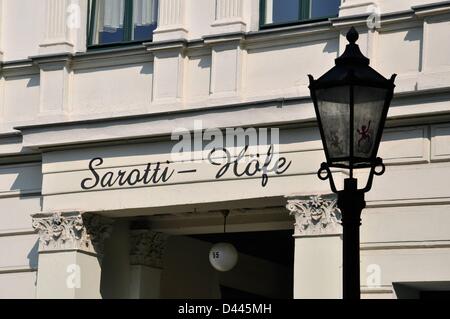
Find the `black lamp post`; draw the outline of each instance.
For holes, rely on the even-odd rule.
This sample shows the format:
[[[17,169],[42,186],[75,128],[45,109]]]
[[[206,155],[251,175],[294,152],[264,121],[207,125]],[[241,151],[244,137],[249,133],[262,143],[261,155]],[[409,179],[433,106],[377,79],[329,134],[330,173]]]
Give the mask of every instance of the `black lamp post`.
[[[353,26],[347,34],[348,44],[344,53],[336,59],[335,66],[316,81],[310,74],[310,90],[315,109],[327,162],[322,164],[318,174],[321,180],[329,179],[332,191],[338,195],[338,200],[337,204],[342,213],[343,239],[343,299],[360,299],[360,263],[359,252],[360,248],[359,229],[361,222],[361,213],[365,206],[364,194],[370,190],[374,175],[382,175],[385,169],[382,159],[377,157],[378,150],[390,104],[393,97],[395,73],[389,81],[369,66],[369,59],[362,54],[356,42],[360,36]],[[344,180],[344,190],[337,190],[331,173],[330,168],[340,168],[349,170],[349,177]],[[353,177],[353,169],[370,169],[370,173],[365,187],[358,189],[357,179]]]

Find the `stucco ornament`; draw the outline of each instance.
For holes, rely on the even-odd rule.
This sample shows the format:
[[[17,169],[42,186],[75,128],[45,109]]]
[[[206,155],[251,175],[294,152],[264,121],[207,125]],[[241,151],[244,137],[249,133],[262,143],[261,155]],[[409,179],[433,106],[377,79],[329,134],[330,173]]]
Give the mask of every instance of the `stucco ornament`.
[[[336,207],[336,198],[325,198],[321,196],[311,196],[308,198],[300,198],[288,199],[286,207],[295,218],[295,234],[299,236],[327,235],[338,234],[342,232],[340,223],[341,217],[341,211]]]
[[[112,231],[112,226],[113,220],[102,216],[92,214],[77,212],[56,212],[52,213],[40,213],[33,215],[32,227],[39,232],[40,245],[39,250],[44,251],[71,250],[80,250],[101,255],[103,254],[103,246],[105,239],[109,237]]]
[[[131,230],[130,258],[130,263],[133,265],[144,265],[149,267],[163,269],[163,260],[164,252],[166,248],[167,242],[169,236],[166,234],[156,232],[148,230]]]

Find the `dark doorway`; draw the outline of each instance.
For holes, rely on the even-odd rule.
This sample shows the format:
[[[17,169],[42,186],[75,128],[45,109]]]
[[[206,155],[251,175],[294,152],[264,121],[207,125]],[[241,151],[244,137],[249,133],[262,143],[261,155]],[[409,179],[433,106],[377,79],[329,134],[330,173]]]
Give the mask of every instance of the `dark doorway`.
[[[246,287],[232,287],[222,282],[220,288],[223,299],[248,299],[277,298],[284,299],[289,298],[293,298],[293,276],[294,254],[294,245],[293,230],[283,230],[281,231],[243,232],[214,234],[196,235],[190,237],[213,244],[224,242],[230,243],[234,245],[240,254],[244,254],[258,259],[280,267],[289,278],[287,286],[280,282],[280,287],[273,287],[279,292],[269,295],[255,291],[246,290]],[[257,274],[247,267],[245,274],[247,278],[255,275],[255,280],[260,280],[260,278],[256,279]],[[233,270],[229,273],[219,274],[220,276],[228,278],[233,275]],[[261,277],[261,272],[257,275]]]

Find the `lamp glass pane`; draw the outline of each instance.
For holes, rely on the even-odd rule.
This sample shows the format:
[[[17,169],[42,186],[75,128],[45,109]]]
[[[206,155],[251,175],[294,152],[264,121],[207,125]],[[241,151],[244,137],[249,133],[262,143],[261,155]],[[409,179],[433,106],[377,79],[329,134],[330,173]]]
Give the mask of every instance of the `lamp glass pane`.
[[[354,91],[354,156],[363,159],[369,159],[375,156],[374,152],[376,139],[381,123],[384,106],[388,91],[387,89],[369,87],[355,86]]]
[[[324,135],[324,142],[328,152],[328,160],[334,163],[339,163],[336,159],[347,157],[350,155],[350,109],[349,105],[350,91],[350,86],[341,86],[324,89],[320,89],[316,91],[317,104]],[[342,164],[346,164],[348,163],[340,162]]]

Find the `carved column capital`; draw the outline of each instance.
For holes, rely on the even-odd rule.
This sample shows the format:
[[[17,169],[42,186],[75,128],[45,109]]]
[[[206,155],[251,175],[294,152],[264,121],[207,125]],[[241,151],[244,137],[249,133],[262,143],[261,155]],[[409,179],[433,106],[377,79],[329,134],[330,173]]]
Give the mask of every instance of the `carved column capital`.
[[[287,198],[287,203],[286,207],[290,213],[295,217],[295,236],[304,236],[337,235],[342,233],[340,222],[341,218],[341,213],[336,204],[337,201],[336,196],[332,195],[323,196],[319,195],[318,196],[300,197],[291,197]]]
[[[148,230],[131,230],[130,235],[130,265],[143,265],[154,268],[163,268],[163,258],[169,236],[166,234],[156,232]]]
[[[73,250],[79,250],[103,256],[104,240],[109,237],[112,231],[112,226],[113,220],[102,216],[88,213],[74,212],[55,212],[53,213],[40,213],[32,215],[32,225],[34,229],[38,231],[40,241],[39,252]]]

